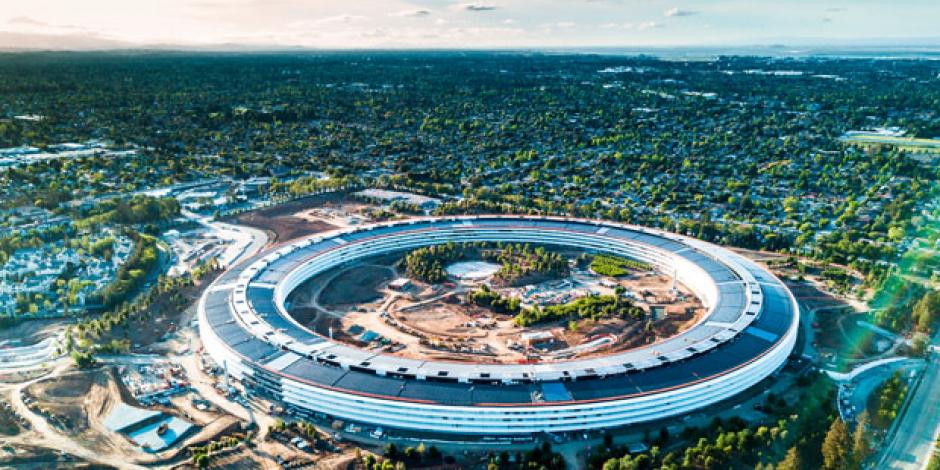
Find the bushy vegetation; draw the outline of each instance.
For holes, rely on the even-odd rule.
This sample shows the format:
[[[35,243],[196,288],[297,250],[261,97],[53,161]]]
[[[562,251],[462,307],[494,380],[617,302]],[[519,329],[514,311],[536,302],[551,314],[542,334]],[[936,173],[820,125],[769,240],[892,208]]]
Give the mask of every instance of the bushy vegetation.
[[[97,305],[104,309],[109,309],[127,300],[137,290],[142,286],[150,272],[156,268],[159,258],[158,254],[157,239],[149,235],[133,232],[131,236],[135,241],[135,247],[130,257],[118,270],[114,281],[103,289],[89,296],[88,305]]]
[[[552,252],[541,246],[533,248],[530,244],[512,243],[504,243],[498,242],[494,248],[483,249],[482,258],[488,261],[500,264],[500,269],[493,277],[494,282],[506,285],[516,285],[527,281],[533,277],[560,277],[568,275],[568,262],[558,253]]]
[[[513,459],[508,452],[503,452],[497,455],[490,455],[488,461],[486,470],[525,470],[529,469],[548,470],[562,470],[568,468],[563,457],[552,449],[551,445],[547,442],[545,442],[524,453],[516,453]]]
[[[940,317],[940,291],[930,290],[921,297],[913,307],[911,314],[911,321],[916,331],[923,333],[929,334],[933,332],[935,323]]]
[[[447,280],[446,265],[463,258],[466,253],[466,245],[449,242],[441,245],[434,245],[413,250],[405,258],[404,263],[407,275],[427,283],[440,283]]]
[[[194,465],[199,468],[206,468],[210,466],[212,459],[220,453],[233,448],[243,443],[250,446],[253,437],[252,432],[246,433],[232,433],[234,434],[219,437],[209,442],[203,446],[191,446],[187,448],[189,454]]]
[[[73,351],[69,354],[77,368],[82,369],[91,367],[95,365],[97,361],[95,359],[92,353],[88,351]]]
[[[903,403],[908,391],[908,384],[899,370],[879,388],[875,394],[875,413],[872,418],[872,425],[881,429],[887,429],[896,417]]]
[[[940,318],[940,292],[929,290],[920,284],[897,277],[891,279],[871,302],[873,309],[872,318],[875,324],[896,332],[912,330],[929,334],[934,331],[936,323]]]
[[[409,446],[401,449],[393,443],[386,445],[383,451],[383,455],[387,460],[380,462],[370,455],[365,456],[360,460],[366,469],[384,469],[389,467],[397,469],[408,468],[435,468],[444,464],[447,459],[453,464],[453,459],[449,457],[445,457],[436,446],[426,446],[423,442],[415,446]]]
[[[322,179],[316,176],[305,176],[295,179],[288,183],[281,183],[276,180],[273,181],[269,189],[273,193],[285,193],[291,196],[299,196],[353,186],[356,183],[353,178],[349,177],[332,178]]]
[[[834,405],[835,389],[827,379],[818,376],[802,384],[800,400],[790,403],[769,393],[763,410],[770,415],[760,424],[750,424],[737,417],[726,420],[715,417],[707,428],[684,428],[678,436],[671,436],[666,428],[662,428],[657,436],[648,441],[652,444],[649,451],[631,454],[623,447],[614,445],[610,436],[606,436],[604,444],[593,450],[588,461],[590,467],[604,470],[677,469],[715,470],[722,469],[752,469],[801,470],[812,468],[831,470],[860,470],[864,461],[871,455],[871,438],[865,414],[860,415],[858,424],[852,431],[838,418]]]
[[[593,255],[590,266],[591,270],[600,275],[614,277],[624,276],[629,273],[631,269],[641,271],[648,271],[652,267],[647,263],[640,261],[612,255],[603,254]]]
[[[204,263],[196,267],[188,274],[178,277],[158,277],[154,286],[131,299],[126,300],[94,318],[86,318],[66,328],[60,353],[71,353],[74,359],[77,353],[79,358],[90,357],[95,353],[127,352],[130,345],[126,338],[129,333],[129,322],[133,320],[141,321],[143,316],[151,314],[151,306],[160,297],[171,300],[173,308],[182,309],[187,306],[187,300],[179,293],[184,289],[193,285],[212,272],[217,272],[219,267],[215,259],[211,258]],[[117,337],[114,329],[123,325],[123,338]],[[108,336],[115,336],[108,340]]]
[[[481,307],[490,309],[495,312],[501,314],[515,315],[519,313],[521,308],[519,299],[514,297],[508,298],[491,289],[487,285],[483,285],[479,288],[468,295],[468,299],[474,304]]]
[[[407,254],[404,261],[406,273],[413,278],[430,283],[440,283],[447,280],[446,266],[451,263],[476,256],[484,260],[500,264],[500,268],[493,277],[494,282],[511,285],[527,280],[533,276],[562,276],[568,273],[567,261],[559,254],[540,246],[534,248],[528,244],[498,242],[494,244],[485,242],[465,243],[450,242],[440,245],[434,245],[416,249]]]
[[[940,454],[935,450],[940,449],[940,439],[934,445],[934,451],[928,463],[927,470],[940,470]]]
[[[624,318],[631,318],[637,320],[643,318],[645,314],[642,309],[634,305],[627,299],[613,295],[600,295],[598,296],[585,296],[568,303],[560,305],[553,305],[542,308],[536,306],[530,309],[525,309],[515,316],[514,321],[518,326],[527,326],[540,323],[564,319],[573,320],[588,318],[595,320],[606,317],[617,316]]]
[[[180,210],[179,202],[174,198],[160,198],[144,195],[136,195],[130,198],[115,198],[102,201],[89,211],[85,218],[74,223],[79,227],[90,227],[107,224],[139,225],[158,224],[179,216]]]
[[[13,253],[20,249],[36,248],[40,248],[49,243],[65,239],[75,234],[74,228],[67,225],[63,225],[40,230],[31,230],[25,233],[5,234],[0,228],[0,265],[5,264],[9,259]]]

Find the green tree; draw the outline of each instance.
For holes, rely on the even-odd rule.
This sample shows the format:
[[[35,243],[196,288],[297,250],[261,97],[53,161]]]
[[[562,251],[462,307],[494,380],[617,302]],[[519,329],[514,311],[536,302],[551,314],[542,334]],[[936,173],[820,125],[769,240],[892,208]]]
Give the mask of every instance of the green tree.
[[[777,466],[777,470],[804,470],[802,458],[799,450],[795,444],[788,451],[784,458]]]
[[[837,417],[832,423],[827,433],[822,445],[823,467],[826,470],[839,470],[847,468],[851,460],[849,452],[851,448],[850,437],[845,423]]]
[[[853,469],[861,469],[866,459],[871,455],[872,451],[870,439],[871,439],[868,428],[870,422],[868,411],[863,411],[858,417],[852,439],[852,457]]]

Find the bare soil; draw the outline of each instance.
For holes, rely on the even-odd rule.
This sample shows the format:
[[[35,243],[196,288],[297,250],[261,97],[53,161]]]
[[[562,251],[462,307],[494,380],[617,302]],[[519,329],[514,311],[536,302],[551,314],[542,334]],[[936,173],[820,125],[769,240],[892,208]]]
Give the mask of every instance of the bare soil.
[[[653,322],[648,332],[645,320],[626,318],[580,319],[573,330],[566,319],[522,328],[514,324],[512,316],[474,305],[467,300],[467,293],[477,288],[473,281],[430,285],[414,280],[405,292],[391,291],[386,284],[395,274],[405,253],[395,253],[362,261],[358,264],[336,268],[309,279],[288,298],[292,317],[317,333],[358,347],[411,358],[500,363],[527,362],[533,360],[562,360],[603,355],[644,346],[673,336],[697,323],[704,313],[701,302],[682,284],[675,285],[680,295],[674,294],[671,276],[650,272],[634,272],[616,279],[606,279],[584,272],[572,272],[564,279],[548,281],[517,288],[494,286],[504,297],[522,297],[525,302],[551,302],[593,293],[610,295],[618,284],[639,299],[634,303],[649,314],[653,306],[663,307],[665,315]],[[519,347],[522,332],[550,331],[555,341],[530,349]],[[381,337],[370,343],[363,341],[362,333],[369,331]],[[576,259],[582,252],[569,250],[560,251],[567,259]],[[585,348],[568,349],[591,341],[602,341]]]
[[[0,436],[12,437],[20,434],[23,430],[16,418],[14,411],[9,406],[9,402],[4,401],[0,403]]]
[[[39,381],[26,388],[26,393],[33,398],[40,413],[54,426],[71,436],[83,446],[105,453],[116,451],[133,451],[129,445],[113,439],[114,435],[104,429],[102,422],[120,396],[116,382],[109,370],[94,370],[77,372],[46,380]]]
[[[332,279],[321,291],[318,299],[320,304],[328,308],[333,308],[371,302],[381,298],[384,294],[379,291],[379,287],[396,277],[394,271],[387,266],[371,265],[365,265],[348,269]]]
[[[114,467],[92,464],[70,455],[61,453],[53,449],[43,447],[20,445],[14,446],[3,446],[0,450],[0,467],[27,470],[67,469],[86,470],[112,469]]]
[[[314,233],[332,230],[338,227],[324,221],[308,217],[301,217],[297,214],[313,208],[331,204],[336,204],[347,200],[346,194],[338,193],[330,193],[306,197],[270,207],[237,215],[229,218],[225,221],[237,224],[250,226],[267,232],[269,239],[268,246],[289,241],[293,239]]]
[[[28,346],[39,342],[62,331],[62,329],[71,322],[66,319],[50,319],[46,320],[25,320],[10,326],[0,327],[0,339],[7,340],[15,340],[15,346]]]
[[[199,281],[193,285],[178,287],[173,294],[165,294],[156,297],[147,311],[142,314],[133,316],[123,325],[116,326],[98,340],[99,343],[106,343],[112,339],[126,339],[130,340],[133,352],[151,352],[151,346],[162,341],[181,327],[189,318],[190,311],[199,299],[203,291],[221,272],[213,272],[207,274]]]

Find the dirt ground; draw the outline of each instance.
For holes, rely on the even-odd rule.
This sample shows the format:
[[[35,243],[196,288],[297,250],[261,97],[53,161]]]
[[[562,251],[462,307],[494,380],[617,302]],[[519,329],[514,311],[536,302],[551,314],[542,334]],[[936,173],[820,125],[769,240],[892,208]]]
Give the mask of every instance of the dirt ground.
[[[349,201],[344,193],[330,193],[306,197],[271,207],[249,212],[228,218],[227,222],[253,227],[267,232],[269,239],[269,246],[288,241],[303,236],[330,230],[338,227],[320,219],[298,215],[315,208],[333,205],[340,205]]]
[[[125,324],[117,326],[97,341],[104,344],[112,339],[130,339],[133,352],[162,352],[162,350],[152,350],[152,346],[165,340],[180,327],[182,322],[187,321],[205,287],[210,284],[220,273],[216,272],[207,274],[195,285],[179,287],[174,295],[157,295],[145,314],[132,316]]]
[[[822,309],[828,309],[851,308],[851,306],[830,294],[809,283],[792,282],[788,282],[787,286],[798,300],[811,310]]]
[[[818,311],[815,316],[816,324],[818,325],[816,338],[818,343],[817,347],[824,352],[837,352],[849,359],[857,359],[872,356],[879,353],[875,344],[880,338],[870,330],[857,325],[856,321],[863,317],[851,314],[851,309],[846,307],[841,309],[830,309]]]
[[[864,320],[864,316],[857,314],[854,303],[850,303],[840,299],[810,283],[804,282],[798,283],[792,282],[787,284],[796,299],[810,310],[816,312],[813,326],[816,330],[816,347],[823,353],[838,353],[846,359],[858,359],[872,356],[878,354],[878,341],[885,341],[870,330],[857,324],[857,320]]]
[[[91,464],[70,455],[61,453],[54,450],[42,447],[18,445],[14,446],[3,446],[0,450],[0,468],[14,468],[20,470],[38,470],[61,469],[92,470],[109,469],[114,467]]]
[[[0,401],[0,437],[10,437],[18,435],[24,430],[18,421],[15,413],[11,407],[9,402],[5,401]]]
[[[328,284],[321,291],[318,299],[320,304],[328,308],[333,308],[371,302],[381,298],[383,294],[378,290],[380,286],[395,278],[395,272],[387,266],[369,264],[352,268],[343,272],[330,280]]]
[[[627,318],[584,319],[579,321],[576,330],[569,329],[568,321],[561,320],[522,329],[513,323],[513,317],[473,305],[466,300],[467,293],[475,289],[473,282],[434,287],[414,280],[406,292],[391,291],[385,284],[394,277],[403,253],[363,261],[361,264],[331,270],[308,280],[289,300],[291,313],[298,321],[322,335],[363,348],[414,358],[511,363],[531,360],[534,354],[542,360],[553,360],[595,356],[628,350],[671,337],[697,323],[704,312],[700,301],[684,286],[678,285],[680,296],[673,295],[671,277],[644,272],[634,272],[619,279],[601,282],[598,276],[585,272],[573,273],[571,278],[577,287],[571,292],[590,290],[605,294],[613,294],[613,285],[620,284],[639,299],[634,303],[649,313],[652,305],[664,305],[668,314],[653,323],[652,332],[645,331],[645,322]],[[529,351],[511,345],[519,342],[522,332],[548,331],[556,338],[553,343]],[[569,291],[564,287],[547,287],[561,284],[561,279],[537,285],[532,292],[551,297]],[[602,337],[610,338],[609,343],[585,350],[565,350]],[[530,288],[496,287],[505,296],[519,297]],[[367,331],[381,337],[370,343],[361,338]],[[580,252],[565,253],[574,260]]]
[[[51,319],[47,320],[35,320],[21,321],[14,325],[0,328],[0,339],[10,341],[10,346],[28,346],[39,342],[62,331],[65,325],[71,323],[66,319]]]
[[[115,402],[115,397],[119,396],[118,387],[108,370],[74,372],[55,378],[38,382],[26,388],[25,394],[33,398],[35,408],[55,427],[75,438],[82,445],[99,452],[124,451],[132,450],[127,443],[123,443],[113,438],[112,434],[103,427],[102,421]]]
[[[5,383],[20,383],[40,377],[47,374],[49,371],[50,367],[41,367],[34,369],[0,374],[0,382]]]

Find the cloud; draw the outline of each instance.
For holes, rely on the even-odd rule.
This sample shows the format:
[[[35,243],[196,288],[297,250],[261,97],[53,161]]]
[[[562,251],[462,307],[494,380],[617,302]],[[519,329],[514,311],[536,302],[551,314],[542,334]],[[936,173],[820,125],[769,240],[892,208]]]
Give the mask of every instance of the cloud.
[[[453,9],[460,11],[480,12],[496,10],[498,7],[494,5],[490,4],[478,3],[466,3],[462,4],[454,5]]]
[[[67,24],[54,24],[24,16],[18,16],[12,18],[7,21],[7,24],[17,27],[30,29],[33,30],[57,30],[80,31],[90,31],[89,29]]]
[[[35,26],[46,27],[51,26],[50,24],[27,17],[23,16],[20,16],[9,19],[7,22],[9,24],[18,25]]]
[[[847,11],[847,8],[843,7],[830,7],[825,9],[826,12],[843,12]]]
[[[364,16],[343,14],[344,15],[338,15],[309,20],[301,20],[288,23],[287,27],[298,29],[305,29],[328,26],[331,25],[347,25],[368,19]]]
[[[426,17],[431,15],[431,11],[426,9],[416,9],[412,10],[405,10],[390,14],[391,16],[402,17]]]
[[[689,10],[682,10],[676,7],[671,8],[665,11],[664,16],[669,17],[681,17],[692,16],[697,14],[700,12]]]
[[[661,23],[656,21],[646,21],[637,25],[637,30],[642,31],[657,28],[661,28],[665,26]]]
[[[834,20],[833,19],[829,17],[823,17],[822,20],[823,22],[830,23]]]
[[[344,15],[339,15],[321,18],[313,21],[313,23],[318,24],[325,24],[338,23],[347,24],[364,20],[367,18],[359,15],[354,15],[342,14]]]
[[[617,23],[612,22],[608,23],[600,24],[600,28],[605,29],[619,29],[630,30],[634,29],[636,25],[632,23]]]

